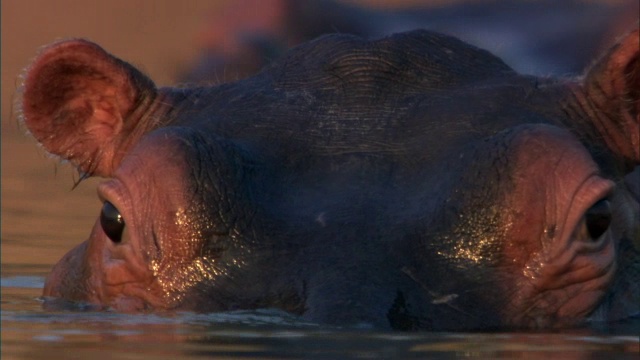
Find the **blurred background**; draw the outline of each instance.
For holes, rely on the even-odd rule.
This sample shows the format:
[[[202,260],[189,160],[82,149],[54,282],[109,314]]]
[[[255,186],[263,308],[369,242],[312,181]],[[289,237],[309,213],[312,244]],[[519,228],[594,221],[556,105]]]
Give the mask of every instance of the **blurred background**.
[[[2,271],[19,272],[23,264],[35,265],[43,272],[73,246],[86,238],[100,210],[100,205],[95,194],[96,179],[87,180],[71,191],[77,176],[70,168],[49,157],[26,135],[18,122],[16,104],[21,72],[42,46],[60,39],[75,37],[88,38],[147,73],[160,86],[182,83],[221,83],[249,76],[280,56],[290,47],[328,32],[350,33],[373,38],[405,30],[424,28],[450,34],[495,53],[520,72],[544,76],[559,75],[576,76],[620,35],[638,23],[639,0],[383,0],[305,0],[238,0],[234,1],[108,0],[6,0],[1,2],[1,62],[2,210]]]

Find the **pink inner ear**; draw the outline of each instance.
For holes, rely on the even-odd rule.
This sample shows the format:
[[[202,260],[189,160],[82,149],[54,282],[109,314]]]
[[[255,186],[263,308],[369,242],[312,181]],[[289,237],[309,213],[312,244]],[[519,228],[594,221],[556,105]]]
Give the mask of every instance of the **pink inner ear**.
[[[115,149],[124,141],[128,134],[123,132],[125,122],[146,90],[156,91],[153,83],[128,64],[115,58],[93,43],[82,40],[72,40],[52,45],[45,49],[37,58],[29,69],[24,83],[22,107],[23,120],[32,134],[48,151],[72,162],[84,172],[91,175],[109,176],[114,165]],[[145,85],[150,89],[142,89]]]
[[[640,123],[640,49],[634,58],[627,67],[627,69],[625,72],[625,78],[627,83],[627,87],[628,91],[627,98],[629,102],[630,111],[634,114],[637,122]]]
[[[627,64],[624,70],[622,77],[624,84],[624,92],[621,97],[623,100],[623,107],[626,114],[628,125],[630,147],[630,157],[634,160],[636,165],[640,165],[640,47],[638,44],[638,37],[640,33],[636,32],[636,47],[630,60],[626,58]]]
[[[597,110],[597,114],[593,114],[592,118],[600,118],[600,120],[594,120],[594,125],[597,129],[600,136],[612,153],[632,167],[640,164],[640,118],[639,114],[640,104],[640,65],[639,57],[640,53],[638,42],[639,30],[635,30],[629,34],[619,43],[589,71],[585,80],[585,90],[590,103],[587,107]]]

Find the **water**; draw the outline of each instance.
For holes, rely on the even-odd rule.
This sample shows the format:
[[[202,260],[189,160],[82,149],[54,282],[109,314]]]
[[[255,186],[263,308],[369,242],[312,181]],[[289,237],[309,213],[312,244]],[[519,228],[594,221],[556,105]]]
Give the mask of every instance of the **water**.
[[[231,358],[244,359],[337,359],[486,358],[637,359],[640,348],[640,319],[598,329],[540,333],[428,333],[379,332],[365,329],[343,329],[310,324],[280,312],[271,310],[202,315],[189,313],[169,315],[144,314],[136,315],[101,312],[57,312],[45,311],[39,298],[45,277],[53,264],[69,249],[87,236],[99,210],[94,179],[71,191],[73,175],[66,166],[55,166],[27,138],[4,131],[2,145],[2,234],[1,313],[2,359],[171,359]]]
[[[606,356],[614,356],[618,359],[637,359],[640,344],[637,336],[632,334],[603,334],[586,330],[567,333],[423,333],[377,332],[368,330],[331,328],[303,322],[286,314],[273,310],[251,311],[216,314],[204,314],[181,313],[168,316],[149,314],[136,315],[99,312],[48,312],[43,310],[38,299],[44,278],[35,276],[2,277],[2,359],[21,358],[30,359],[45,358],[86,359],[159,359],[168,358],[195,359],[212,357],[249,359],[284,358],[334,359],[339,358],[367,359],[454,358],[522,358],[600,359]]]

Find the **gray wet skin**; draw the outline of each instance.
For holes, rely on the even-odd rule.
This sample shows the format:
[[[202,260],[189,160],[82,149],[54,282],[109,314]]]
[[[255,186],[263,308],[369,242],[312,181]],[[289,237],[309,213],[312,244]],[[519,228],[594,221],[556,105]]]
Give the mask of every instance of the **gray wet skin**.
[[[76,165],[82,173],[105,178],[97,192],[104,205],[88,240],[69,252],[53,269],[46,282],[43,296],[120,311],[189,311],[206,312],[275,307],[320,323],[402,329],[466,329],[556,327],[576,325],[587,319],[617,320],[640,312],[640,239],[637,192],[628,191],[624,178],[640,163],[638,31],[627,35],[581,79],[545,79],[518,75],[496,57],[453,38],[418,30],[374,41],[341,35],[326,36],[291,50],[288,55],[250,79],[208,88],[156,88],[152,81],[130,65],[85,40],[71,40],[47,46],[28,69],[23,87],[22,116],[30,132],[50,152]]]

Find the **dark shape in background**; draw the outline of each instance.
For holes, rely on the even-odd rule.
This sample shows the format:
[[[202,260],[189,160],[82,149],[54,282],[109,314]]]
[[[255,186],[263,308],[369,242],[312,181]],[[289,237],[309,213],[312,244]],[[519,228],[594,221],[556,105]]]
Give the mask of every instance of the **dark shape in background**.
[[[496,54],[518,72],[540,76],[580,74],[597,56],[619,36],[631,29],[638,20],[639,1],[538,0],[458,1],[445,5],[429,2],[419,5],[390,8],[386,9],[366,7],[333,0],[242,0],[230,3],[222,10],[218,9],[209,21],[202,35],[202,54],[181,80],[193,83],[226,82],[248,77],[282,55],[288,48],[325,34],[337,32],[357,35],[367,38],[377,38],[394,33],[421,28],[456,36],[467,42]]]

